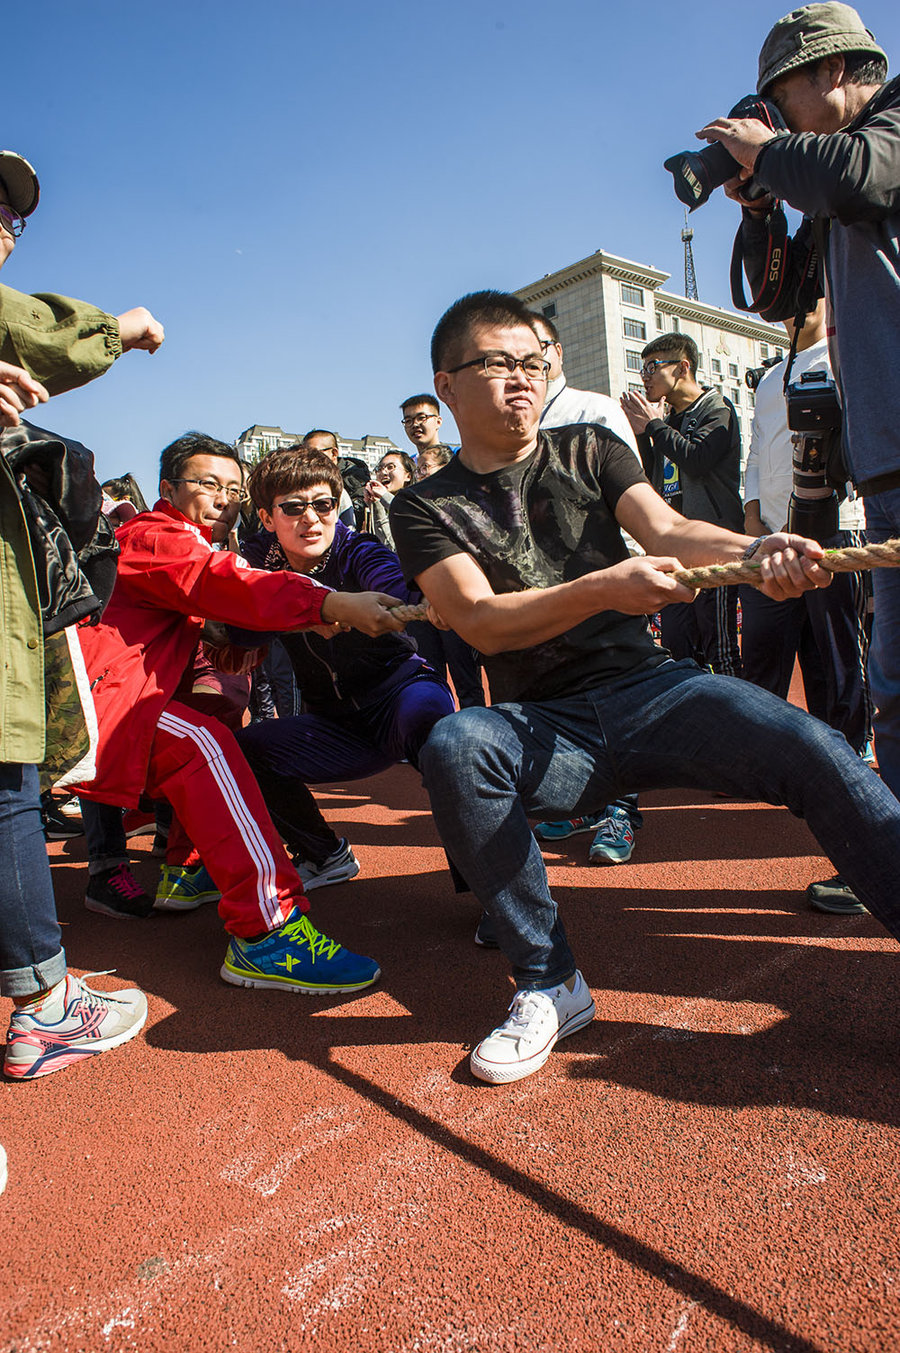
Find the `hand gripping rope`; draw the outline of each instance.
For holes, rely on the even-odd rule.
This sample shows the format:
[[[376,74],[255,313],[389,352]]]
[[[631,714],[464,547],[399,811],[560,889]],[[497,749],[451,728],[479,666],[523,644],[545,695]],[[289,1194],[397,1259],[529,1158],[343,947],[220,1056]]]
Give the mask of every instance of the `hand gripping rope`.
[[[886,567],[900,567],[900,539],[892,539],[880,544],[826,550],[824,558],[816,562],[825,570],[832,573],[865,571]],[[694,590],[708,589],[743,583],[756,587],[761,585],[760,564],[750,560],[691,569],[675,570],[671,575],[675,580]]]

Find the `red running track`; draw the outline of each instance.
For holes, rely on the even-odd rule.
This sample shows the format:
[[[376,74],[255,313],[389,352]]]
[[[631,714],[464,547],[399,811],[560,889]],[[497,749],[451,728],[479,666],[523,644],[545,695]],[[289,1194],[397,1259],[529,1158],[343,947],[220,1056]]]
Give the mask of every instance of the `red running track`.
[[[323,796],[329,819],[353,841],[364,870],[353,883],[313,893],[313,916],[324,929],[383,963],[381,986],[359,999],[324,999],[231,989],[217,977],[225,946],[215,908],[124,924],[83,910],[84,842],[51,848],[69,963],[78,972],[117,966],[99,985],[139,983],[150,995],[149,1025],[134,1043],[40,1082],[0,1086],[10,1181],[0,1207],[4,1270],[0,1348],[12,1350],[354,1350],[358,1353],[556,1351],[887,1353],[900,1347],[900,1250],[897,1208],[900,1093],[896,946],[870,917],[830,918],[805,909],[803,887],[828,871],[804,825],[779,809],[683,794],[647,795],[634,863],[611,870],[586,866],[587,835],[548,850],[552,881],[581,967],[598,1001],[597,1021],[561,1045],[541,1074],[506,1088],[481,1085],[467,1071],[467,1049],[500,1019],[511,991],[501,955],[474,947],[475,904],[454,896],[416,773],[404,768]],[[131,844],[139,878],[156,886],[147,837]]]

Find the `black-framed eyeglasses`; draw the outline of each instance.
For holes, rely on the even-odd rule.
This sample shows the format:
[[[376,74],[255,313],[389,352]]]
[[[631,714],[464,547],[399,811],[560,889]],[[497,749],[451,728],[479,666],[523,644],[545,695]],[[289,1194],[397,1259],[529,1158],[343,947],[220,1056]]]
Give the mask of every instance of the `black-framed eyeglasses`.
[[[16,239],[20,238],[26,227],[27,221],[5,204],[0,204],[0,221],[4,230]]]
[[[404,416],[401,421],[403,426],[412,426],[419,423],[423,423],[431,419],[441,416],[435,412],[428,414],[418,414],[414,416]]]
[[[550,338],[546,339],[538,339],[542,352],[546,353],[547,349],[551,346],[556,346],[556,340]]]
[[[645,377],[651,377],[661,367],[668,365],[679,365],[682,359],[678,359],[671,359],[655,360],[645,363],[641,368],[640,374]]]
[[[242,503],[248,501],[248,495],[244,489],[233,486],[224,486],[214,479],[177,478],[168,481],[173,484],[184,483],[195,484],[212,497],[224,494],[230,503]]]
[[[312,500],[288,499],[276,505],[285,516],[292,518],[301,517],[309,508],[320,519],[331,514],[338,505],[338,500],[333,497],[322,496]]]
[[[541,357],[534,354],[518,359],[503,351],[490,351],[447,371],[450,375],[468,368],[481,367],[488,378],[505,378],[513,374],[517,367],[521,367],[524,374],[529,381],[546,380],[550,369],[550,364]]]

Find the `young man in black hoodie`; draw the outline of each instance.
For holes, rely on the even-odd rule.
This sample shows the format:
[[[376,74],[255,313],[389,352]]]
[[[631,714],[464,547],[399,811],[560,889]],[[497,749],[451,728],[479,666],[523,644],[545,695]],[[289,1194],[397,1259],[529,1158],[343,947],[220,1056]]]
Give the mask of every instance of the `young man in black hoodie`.
[[[660,336],[644,347],[642,375],[647,396],[633,391],[622,396],[622,406],[636,435],[645,473],[666,502],[685,517],[740,532],[743,528],[743,509],[740,494],[740,429],[733,405],[714,389],[706,389],[697,382],[699,355],[695,341],[685,334],[671,333]],[[690,657],[717,673],[735,676],[743,675],[738,641],[736,588],[719,588],[700,593],[694,602],[670,605],[661,612],[662,642],[677,660]]]

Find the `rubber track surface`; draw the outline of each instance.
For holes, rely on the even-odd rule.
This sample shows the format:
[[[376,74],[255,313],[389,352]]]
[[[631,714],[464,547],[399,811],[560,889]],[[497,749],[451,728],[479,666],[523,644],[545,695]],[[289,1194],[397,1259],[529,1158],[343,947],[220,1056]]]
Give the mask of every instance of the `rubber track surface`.
[[[0,1086],[10,1181],[0,1206],[4,1270],[0,1348],[12,1350],[354,1350],[359,1353],[627,1350],[657,1353],[885,1353],[900,1347],[900,1251],[897,1208],[900,1093],[896,946],[870,917],[828,918],[805,908],[805,884],[830,873],[803,823],[765,806],[674,793],[647,796],[634,863],[613,869],[589,868],[584,834],[547,850],[552,881],[577,957],[599,1005],[596,1022],[560,1046],[539,1075],[509,1087],[483,1087],[467,1071],[468,1048],[501,1019],[512,990],[501,955],[474,947],[475,903],[453,893],[417,774],[404,765],[376,779],[325,792],[322,803],[339,833],[349,835],[363,866],[357,881],[313,893],[312,916],[325,931],[382,962],[382,984],[360,999],[318,999],[229,988],[217,977],[226,942],[214,908],[126,924],[86,912],[83,841],[50,848],[68,959],[76,973],[116,966],[98,985],[139,984],[150,994],[148,1027],[133,1043],[40,1082]],[[148,837],[130,842],[137,875],[149,890],[157,877]]]

